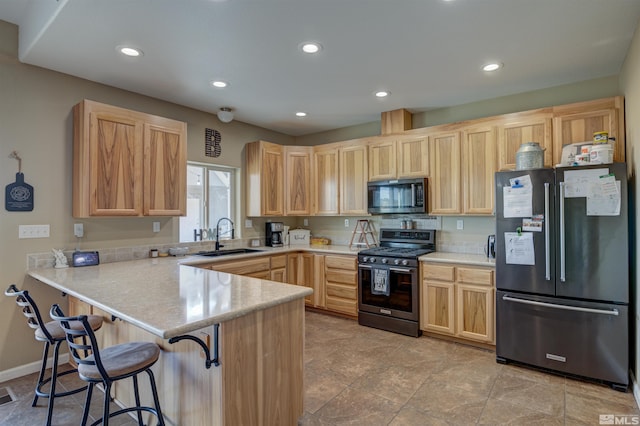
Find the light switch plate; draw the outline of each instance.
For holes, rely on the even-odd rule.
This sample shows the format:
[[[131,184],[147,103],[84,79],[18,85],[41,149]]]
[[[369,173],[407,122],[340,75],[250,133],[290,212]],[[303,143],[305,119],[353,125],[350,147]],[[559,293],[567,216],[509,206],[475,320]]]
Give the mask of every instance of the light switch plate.
[[[462,230],[464,229],[463,220],[457,220],[457,230]]]
[[[83,224],[81,223],[78,223],[74,224],[74,236],[78,238],[82,238],[83,236]]]
[[[344,225],[345,227],[349,227],[349,219],[345,219],[344,221]]]
[[[153,222],[153,232],[160,232],[160,222],[159,222],[155,221],[157,222]]]
[[[309,226],[309,223],[307,218],[303,219],[303,226]]]
[[[245,228],[251,228],[253,227],[252,220],[250,219],[245,219]]]
[[[50,235],[50,224],[44,225],[19,225],[19,239],[36,238],[48,238]]]

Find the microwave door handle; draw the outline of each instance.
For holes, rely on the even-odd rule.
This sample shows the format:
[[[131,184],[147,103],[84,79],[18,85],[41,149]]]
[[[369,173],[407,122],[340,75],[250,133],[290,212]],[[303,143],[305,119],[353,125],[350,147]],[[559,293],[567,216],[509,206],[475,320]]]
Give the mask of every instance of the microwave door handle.
[[[415,184],[411,184],[411,206],[414,207],[416,206],[416,186]]]

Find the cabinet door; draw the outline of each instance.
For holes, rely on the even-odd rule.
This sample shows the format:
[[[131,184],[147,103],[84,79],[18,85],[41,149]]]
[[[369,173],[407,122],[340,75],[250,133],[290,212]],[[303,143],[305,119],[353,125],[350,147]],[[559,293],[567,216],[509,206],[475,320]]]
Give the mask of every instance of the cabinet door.
[[[610,137],[615,137],[614,162],[624,162],[626,157],[625,152],[624,105],[622,96],[578,103],[554,108],[554,142],[553,151],[554,164],[560,163],[561,159],[562,145],[593,140],[593,132],[607,131]]]
[[[374,180],[395,179],[397,177],[396,164],[396,142],[393,140],[377,140],[369,142],[369,149],[368,153],[369,159],[369,180],[373,181]]]
[[[479,128],[467,129],[463,132],[462,147],[463,168],[462,166],[463,184],[464,214],[480,214],[489,215],[493,214],[494,202],[494,174],[496,170],[496,132],[494,127],[488,126]]]
[[[285,149],[285,168],[286,172],[285,187],[285,215],[311,215],[311,159],[313,147],[286,147]]]
[[[454,214],[462,212],[461,203],[461,169],[460,171],[461,157],[460,135],[457,131],[452,133],[447,133],[437,134],[429,136],[429,149],[430,169],[429,190],[430,214]]]
[[[287,254],[282,254],[280,255],[276,255],[271,257],[271,275],[270,280],[287,283]]]
[[[455,307],[454,302],[454,284],[445,282],[431,281],[423,280],[422,303],[423,309],[421,315],[421,329],[451,335],[455,335],[454,318]]]
[[[284,167],[282,147],[273,144],[269,144],[262,149],[262,166],[261,179],[262,183],[261,188],[262,192],[257,195],[261,197],[262,215],[269,216],[284,216],[284,201],[283,197],[284,185],[283,165]]]
[[[110,112],[95,111],[90,113],[90,134],[89,139],[90,173],[89,179],[90,191],[90,216],[137,216],[142,215],[143,208],[142,193],[142,160],[143,156],[142,143],[143,125],[141,121],[135,118]]]
[[[317,215],[335,215],[339,214],[339,160],[337,148],[325,149],[316,146],[314,154],[313,174],[314,174],[313,184],[315,201],[314,204],[314,213]]]
[[[544,166],[551,167],[554,165],[552,155],[552,118],[551,113],[542,113],[523,116],[515,114],[513,118],[507,118],[505,122],[498,127],[498,170],[515,170],[516,166],[515,162],[516,154],[522,143],[529,142],[538,142],[541,148],[545,150],[544,155]]]
[[[258,141],[245,144],[245,176],[246,212],[248,216],[284,216],[284,171],[283,150],[282,146],[262,141]]]
[[[298,260],[299,264],[298,273],[298,285],[305,286],[315,290],[314,287],[314,254],[310,253],[300,253]],[[314,302],[314,295],[312,294],[305,297],[305,304],[308,305],[313,306]]]
[[[157,125],[145,124],[144,139],[144,214],[154,216],[173,216],[186,215],[186,143],[185,136],[187,126],[181,123],[180,127],[168,127]]]
[[[367,214],[367,184],[368,170],[367,147],[364,143],[347,145],[340,148],[340,213],[346,215],[356,215]]]
[[[405,178],[424,177],[429,175],[428,141],[427,137],[412,138],[402,139],[398,140],[397,145],[398,167],[398,178]]]
[[[457,290],[456,298],[457,302],[456,310],[457,312],[457,336],[473,340],[490,343],[494,343],[494,289],[491,287],[478,286],[462,284],[456,284]]]

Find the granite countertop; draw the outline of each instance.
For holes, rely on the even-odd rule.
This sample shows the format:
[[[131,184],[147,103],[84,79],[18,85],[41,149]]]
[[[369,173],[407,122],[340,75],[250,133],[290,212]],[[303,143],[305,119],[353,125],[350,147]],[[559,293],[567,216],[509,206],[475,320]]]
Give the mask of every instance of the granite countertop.
[[[444,252],[433,252],[420,257],[419,260],[423,262],[448,263],[463,264],[478,266],[486,266],[495,267],[495,259],[488,258],[486,255]]]
[[[212,258],[190,256],[147,259],[102,264],[94,266],[58,269],[36,269],[28,271],[28,275],[63,292],[73,296],[162,338],[166,339],[197,330],[263,309],[305,297],[313,292],[310,288],[220,272],[189,266],[190,263],[212,262]],[[222,257],[226,260],[241,258],[246,255]]]

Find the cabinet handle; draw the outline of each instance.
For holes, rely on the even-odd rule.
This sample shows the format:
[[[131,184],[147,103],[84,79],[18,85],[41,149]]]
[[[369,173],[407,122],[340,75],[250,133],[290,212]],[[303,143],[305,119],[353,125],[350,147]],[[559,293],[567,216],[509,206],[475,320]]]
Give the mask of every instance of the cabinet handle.
[[[559,212],[560,218],[559,222],[560,234],[560,278],[561,282],[566,282],[565,269],[565,203],[565,182],[560,182],[559,186],[560,204]]]
[[[549,207],[549,190],[550,186],[548,182],[544,182],[545,192],[545,215],[544,219],[545,235],[545,279],[549,282],[551,278],[550,271],[550,232]]]

